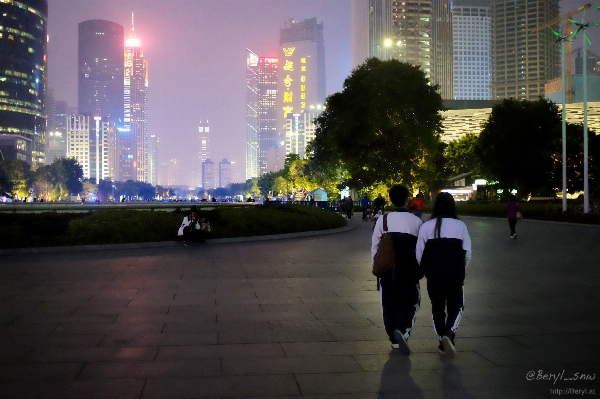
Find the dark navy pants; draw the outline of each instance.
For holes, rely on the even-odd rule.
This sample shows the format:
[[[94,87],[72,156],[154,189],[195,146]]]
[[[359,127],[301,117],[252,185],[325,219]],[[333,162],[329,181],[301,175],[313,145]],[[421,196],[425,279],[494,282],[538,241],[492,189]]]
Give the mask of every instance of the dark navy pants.
[[[391,342],[394,343],[393,333],[397,328],[404,336],[407,340],[415,322],[415,317],[420,305],[420,287],[418,283],[407,285],[399,285],[395,283],[381,280],[380,294],[383,313],[384,326]]]
[[[427,279],[427,289],[432,305],[432,318],[435,331],[441,341],[444,334],[449,332],[454,333],[458,327],[464,308],[464,284],[462,280],[440,279]],[[447,319],[446,316],[446,309],[447,311]]]

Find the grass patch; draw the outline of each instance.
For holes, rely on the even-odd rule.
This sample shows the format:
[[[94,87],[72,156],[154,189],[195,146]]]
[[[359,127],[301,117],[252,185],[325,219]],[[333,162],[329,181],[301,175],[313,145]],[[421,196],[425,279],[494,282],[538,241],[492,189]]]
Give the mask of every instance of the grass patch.
[[[131,210],[101,209],[88,214],[66,213],[56,213],[16,214],[0,213],[0,248],[14,248],[77,245],[112,244],[170,241],[177,240],[177,231],[187,211],[162,212]],[[208,218],[212,229],[210,238],[228,238],[322,230],[342,227],[346,225],[345,219],[334,212],[313,207],[298,205],[270,205],[245,208],[236,208],[230,207],[207,211],[200,210],[199,214]]]

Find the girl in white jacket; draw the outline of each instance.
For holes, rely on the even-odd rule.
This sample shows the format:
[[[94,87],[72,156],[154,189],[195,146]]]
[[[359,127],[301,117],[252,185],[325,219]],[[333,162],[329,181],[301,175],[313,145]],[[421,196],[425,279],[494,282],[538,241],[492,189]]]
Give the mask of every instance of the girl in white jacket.
[[[460,321],[464,307],[464,289],[465,269],[471,258],[471,240],[466,225],[457,218],[456,207],[453,197],[448,193],[442,192],[436,197],[431,218],[420,227],[416,248],[416,258],[420,265],[424,267],[427,280],[427,289],[432,305],[432,316],[434,328],[439,340],[438,348],[441,354],[453,358],[456,354],[454,344],[455,333]]]

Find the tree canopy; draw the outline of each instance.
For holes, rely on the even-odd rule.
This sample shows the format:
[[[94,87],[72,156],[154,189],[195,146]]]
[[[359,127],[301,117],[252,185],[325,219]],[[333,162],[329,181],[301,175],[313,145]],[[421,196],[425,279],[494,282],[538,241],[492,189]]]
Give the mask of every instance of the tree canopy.
[[[458,175],[469,172],[478,173],[480,162],[475,150],[478,142],[478,136],[472,132],[468,132],[459,139],[449,142],[444,151],[444,155],[446,162],[445,166],[448,172],[453,175]]]
[[[439,151],[439,137],[441,130],[441,118],[442,100],[435,86],[431,86],[424,72],[415,66],[395,60],[383,61],[372,57],[354,70],[344,83],[342,92],[336,93],[327,98],[325,110],[316,120],[316,136],[309,148],[312,155],[311,170],[344,168],[349,173],[347,184],[357,187],[367,187],[383,182],[402,182],[408,185],[413,185],[422,179]]]

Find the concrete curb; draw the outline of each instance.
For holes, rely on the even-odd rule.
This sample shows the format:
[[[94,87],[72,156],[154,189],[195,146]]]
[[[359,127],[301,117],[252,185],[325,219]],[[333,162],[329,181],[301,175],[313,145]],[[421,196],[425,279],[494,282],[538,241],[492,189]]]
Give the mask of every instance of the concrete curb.
[[[539,220],[535,219],[529,219],[525,218],[517,222],[519,223],[532,223],[553,224],[557,224],[571,226],[575,226],[596,228],[600,228],[600,225],[596,224],[573,223],[556,221]],[[496,217],[489,217],[466,215],[459,215],[459,219],[464,218],[472,218],[494,220],[506,220],[506,218]]]
[[[125,244],[86,245],[78,246],[47,247],[33,248],[0,249],[0,256],[30,255],[43,254],[70,253],[107,251],[132,249],[131,250],[151,248],[161,248],[178,247],[182,245],[180,241],[167,241],[165,242],[131,243]],[[279,240],[310,237],[341,233],[347,232],[356,229],[355,225],[348,224],[344,227],[334,229],[272,235],[247,237],[242,237],[215,239],[210,239],[206,241],[211,245],[218,244]]]

